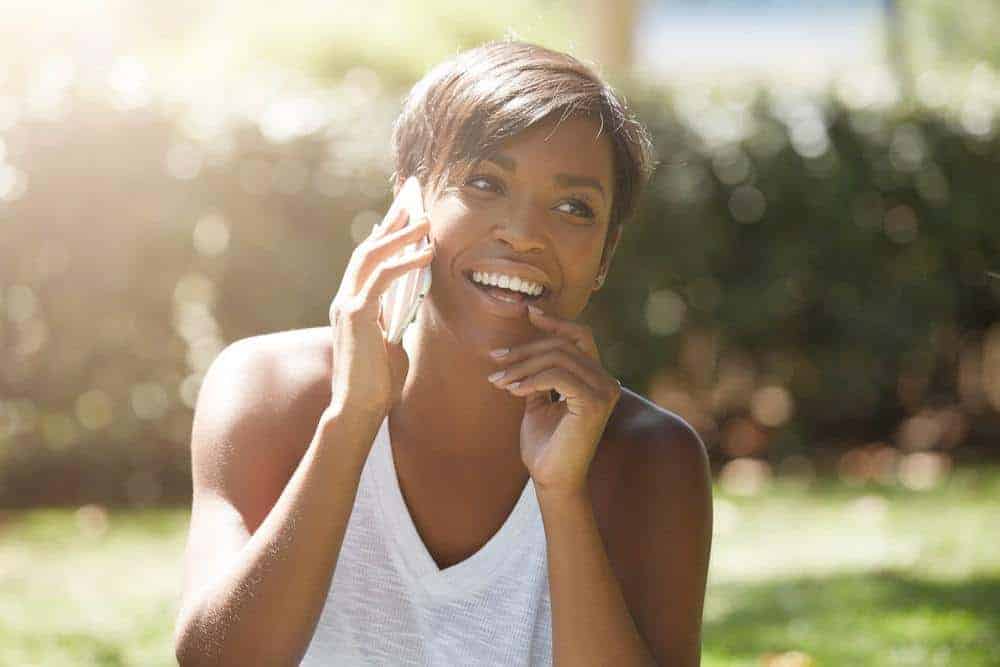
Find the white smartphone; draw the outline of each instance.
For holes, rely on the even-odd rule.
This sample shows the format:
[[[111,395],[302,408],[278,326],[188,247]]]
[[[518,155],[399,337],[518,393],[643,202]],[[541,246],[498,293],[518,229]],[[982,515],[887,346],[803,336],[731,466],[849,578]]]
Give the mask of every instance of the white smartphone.
[[[380,296],[380,304],[386,340],[392,343],[399,343],[405,330],[415,319],[419,306],[431,287],[431,266],[427,265],[410,271],[395,279]],[[422,192],[418,179],[412,176],[405,181],[398,195],[401,204],[408,212],[407,226],[425,217]],[[430,245],[429,237],[425,236],[418,241],[405,246],[398,256],[420,251]]]

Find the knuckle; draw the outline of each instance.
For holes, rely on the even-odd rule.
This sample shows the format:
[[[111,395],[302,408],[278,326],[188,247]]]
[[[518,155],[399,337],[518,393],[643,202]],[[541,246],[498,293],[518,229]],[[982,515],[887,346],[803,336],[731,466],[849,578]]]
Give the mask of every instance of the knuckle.
[[[385,236],[372,240],[369,245],[369,252],[373,254],[383,252],[391,243],[393,238],[390,234],[389,236]]]
[[[603,391],[604,399],[610,402],[615,401],[621,396],[621,385],[615,380],[613,378]]]
[[[339,298],[332,304],[330,309],[331,321],[343,321],[350,322],[356,319],[364,310],[366,299],[361,295],[355,295],[344,298]]]
[[[373,274],[373,281],[372,283],[375,287],[376,291],[380,293],[384,287],[388,285],[391,281],[400,275],[407,262],[403,259],[396,258],[392,260],[384,262],[377,267]]]
[[[352,300],[352,302],[344,306],[341,310],[339,319],[344,322],[350,324],[357,320],[362,311],[360,300]]]
[[[365,256],[371,251],[376,241],[371,235],[361,240],[355,247],[353,255],[363,258]]]
[[[558,348],[568,352],[575,348],[576,344],[571,340],[562,337],[559,339],[559,343]]]
[[[550,359],[557,362],[565,363],[572,362],[573,357],[569,350],[561,347],[550,352]]]

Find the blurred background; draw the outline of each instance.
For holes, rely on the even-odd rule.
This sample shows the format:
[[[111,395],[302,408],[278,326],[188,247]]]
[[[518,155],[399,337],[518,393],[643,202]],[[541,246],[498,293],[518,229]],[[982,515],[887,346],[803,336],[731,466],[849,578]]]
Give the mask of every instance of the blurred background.
[[[715,533],[705,629],[706,665],[1000,665],[1000,557],[994,551],[1000,519],[1000,61],[1000,6],[993,0],[520,0],[469,7],[453,2],[222,1],[0,0],[0,509],[0,662],[7,664],[173,664],[170,642],[191,493],[189,445],[192,413],[203,373],[226,344],[251,335],[322,325],[348,256],[389,205],[389,133],[404,94],[432,65],[462,49],[507,35],[567,51],[597,65],[652,130],[659,166],[607,279],[587,311],[609,370],[630,387],[687,419],[706,440],[716,480]]]

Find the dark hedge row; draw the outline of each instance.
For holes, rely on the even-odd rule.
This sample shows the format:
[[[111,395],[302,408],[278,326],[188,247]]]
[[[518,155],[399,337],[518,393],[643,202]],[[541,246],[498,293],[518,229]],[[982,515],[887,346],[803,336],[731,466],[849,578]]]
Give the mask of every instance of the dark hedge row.
[[[629,386],[689,419],[703,434],[717,466],[740,457],[831,466],[862,446],[906,454],[933,450],[962,461],[996,453],[1000,424],[1000,281],[988,273],[1000,269],[998,145],[987,124],[960,123],[933,113],[848,109],[833,98],[811,102],[759,97],[741,104],[673,97],[661,91],[636,90],[632,101],[653,132],[660,162],[637,223],[629,228],[606,285],[587,310],[609,368]],[[357,234],[366,232],[388,204],[388,133],[399,95],[380,93],[376,78],[355,72],[329,88],[239,95],[227,92],[208,108],[156,99],[151,106],[119,110],[109,101],[69,90],[62,113],[45,118],[8,114],[0,142],[0,506],[90,502],[124,503],[186,502],[190,492],[189,441],[192,411],[202,373],[224,344],[253,334],[321,325]]]

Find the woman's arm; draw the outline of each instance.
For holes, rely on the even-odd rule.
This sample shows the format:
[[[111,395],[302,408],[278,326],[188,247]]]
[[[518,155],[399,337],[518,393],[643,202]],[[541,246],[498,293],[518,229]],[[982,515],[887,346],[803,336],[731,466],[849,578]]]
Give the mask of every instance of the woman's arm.
[[[655,664],[649,647],[640,634],[628,609],[620,586],[614,575],[597,526],[590,497],[584,493],[570,496],[550,496],[540,493],[538,497],[546,533],[553,634],[553,656],[555,666],[594,664],[599,665],[634,666]]]
[[[624,506],[616,509],[616,515],[628,517],[630,535],[615,527],[616,539],[627,540],[629,544],[615,550],[617,561],[610,560],[599,532],[589,496],[551,497],[538,494],[548,543],[549,578],[553,620],[553,646],[556,665],[588,664],[694,666],[700,663],[701,625],[712,533],[711,480],[705,447],[693,432],[671,415],[663,414],[663,425],[652,436],[626,444],[633,450],[621,495]]]
[[[495,385],[527,399],[521,427],[521,452],[536,487],[546,533],[556,664],[693,665],[699,664],[701,619],[711,539],[711,484],[707,453],[698,436],[680,418],[642,399],[638,410],[620,411],[614,439],[624,449],[625,481],[614,511],[620,562],[611,564],[595,522],[588,484],[590,464],[602,443],[624,388],[602,365],[590,326],[550,315],[529,305],[529,320],[551,335],[510,349],[492,351],[505,372],[488,377]],[[549,394],[555,389],[566,401],[552,404]]]
[[[330,308],[331,364],[319,379],[330,383],[330,402],[319,418],[306,451],[282,489],[273,480],[285,460],[278,452],[289,436],[282,433],[287,412],[275,406],[282,392],[273,385],[288,357],[239,354],[247,346],[233,345],[213,363],[199,394],[192,439],[194,498],[187,561],[189,580],[175,634],[176,654],[181,665],[297,665],[307,650],[327,596],[365,462],[380,424],[401,391],[408,363],[402,345],[385,341],[379,322],[379,296],[392,281],[408,271],[428,265],[433,257],[433,246],[398,257],[400,250],[428,232],[427,219],[405,226],[406,211],[397,198],[380,225],[355,248]],[[260,524],[246,527],[247,516],[264,517]]]
[[[288,444],[271,417],[266,379],[276,371],[256,354],[244,355],[228,350],[213,364],[201,391],[192,442],[195,495],[186,558],[186,589],[175,631],[175,653],[180,665],[297,665],[306,650],[326,599],[367,452],[380,422],[367,417],[323,412],[306,453],[276,500],[270,482],[283,460],[276,452]],[[267,514],[259,526],[243,526],[261,514]]]

